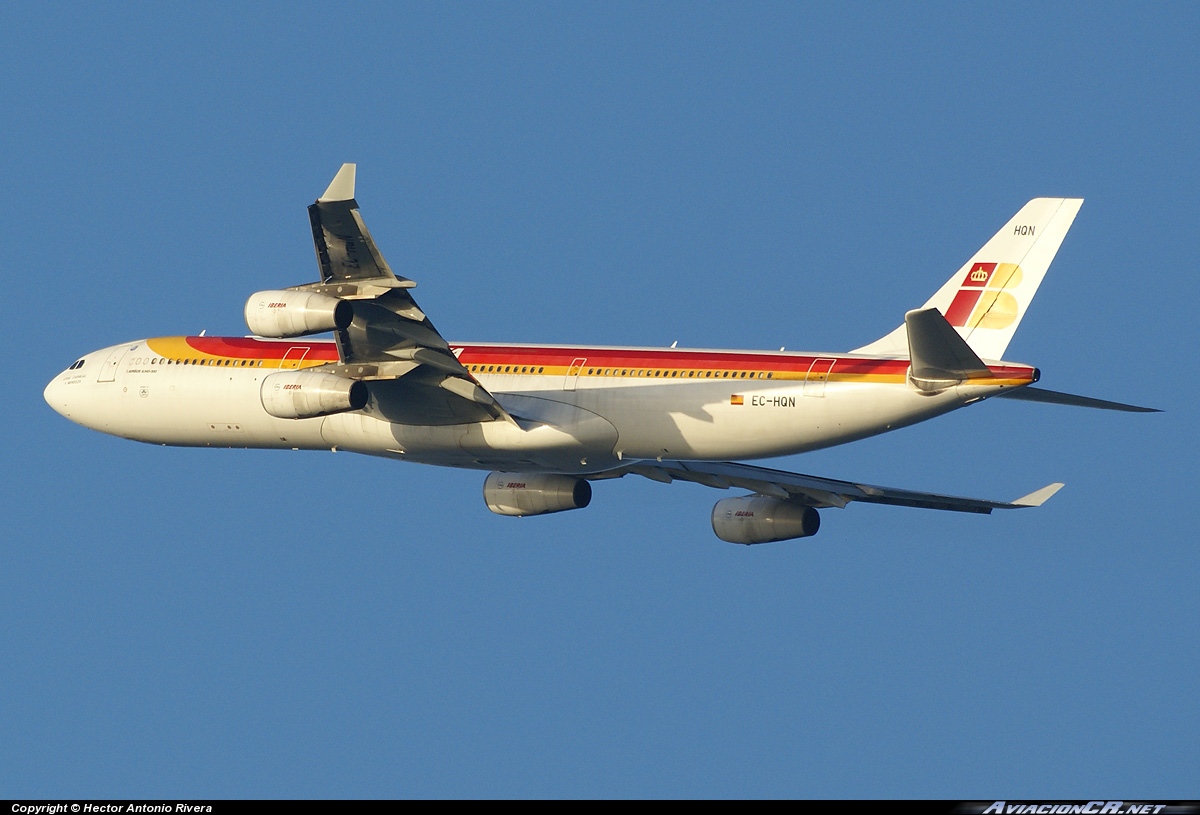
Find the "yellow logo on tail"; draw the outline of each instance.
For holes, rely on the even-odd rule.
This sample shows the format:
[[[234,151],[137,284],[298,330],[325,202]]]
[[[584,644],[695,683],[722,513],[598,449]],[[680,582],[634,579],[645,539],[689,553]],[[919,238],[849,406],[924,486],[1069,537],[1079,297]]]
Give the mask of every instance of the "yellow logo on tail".
[[[1021,284],[1022,272],[1018,264],[1006,263],[975,263],[969,271],[945,315],[948,322],[955,327],[1002,329],[1012,324],[1018,318],[1019,308],[1016,298],[1006,290],[1015,288]]]

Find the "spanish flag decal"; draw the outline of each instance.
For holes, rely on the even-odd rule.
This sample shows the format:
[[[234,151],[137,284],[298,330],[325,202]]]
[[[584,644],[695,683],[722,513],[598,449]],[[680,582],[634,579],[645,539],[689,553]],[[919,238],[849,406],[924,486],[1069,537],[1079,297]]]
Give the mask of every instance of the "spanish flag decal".
[[[744,405],[744,399],[743,395],[731,395],[730,402],[731,405]]]

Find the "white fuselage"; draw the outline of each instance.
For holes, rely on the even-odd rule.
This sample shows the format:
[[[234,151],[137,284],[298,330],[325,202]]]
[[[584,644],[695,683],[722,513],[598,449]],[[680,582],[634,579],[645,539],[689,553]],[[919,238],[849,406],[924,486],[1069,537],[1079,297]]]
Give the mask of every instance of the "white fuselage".
[[[117,436],[162,445],[256,448],[341,449],[438,465],[496,470],[583,473],[601,470],[628,459],[731,460],[779,456],[831,446],[909,425],[1036,379],[1034,368],[1013,365],[993,366],[995,377],[982,386],[966,383],[930,395],[906,382],[907,361],[855,355],[464,344],[451,346],[459,360],[517,421],[428,424],[390,421],[375,394],[364,409],[305,419],[278,419],[265,411],[261,395],[264,378],[281,370],[318,367],[337,359],[332,342],[308,339],[282,342],[257,339],[162,338],[137,341],[92,352],[53,379],[44,392],[48,403],[73,422]]]

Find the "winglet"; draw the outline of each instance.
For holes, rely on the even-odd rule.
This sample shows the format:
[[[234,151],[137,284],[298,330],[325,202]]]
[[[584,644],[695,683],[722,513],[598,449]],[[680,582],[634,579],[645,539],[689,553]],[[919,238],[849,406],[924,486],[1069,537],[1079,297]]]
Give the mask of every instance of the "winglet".
[[[1060,490],[1065,485],[1062,483],[1053,483],[1011,502],[1014,506],[1021,507],[1039,507]]]
[[[317,200],[321,202],[342,201],[354,199],[356,166],[352,163],[345,163],[341,167],[322,196]]]

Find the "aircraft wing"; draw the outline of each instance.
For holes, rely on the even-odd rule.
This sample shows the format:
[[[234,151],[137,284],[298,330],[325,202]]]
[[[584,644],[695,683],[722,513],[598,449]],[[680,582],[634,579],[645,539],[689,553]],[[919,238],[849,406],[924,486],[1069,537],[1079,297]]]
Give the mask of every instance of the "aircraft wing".
[[[1010,509],[1040,506],[1064,485],[1056,482],[1011,502],[1002,502],[921,492],[838,480],[731,462],[699,462],[636,460],[603,472],[586,476],[592,480],[621,477],[628,474],[635,474],[658,482],[687,481],[721,489],[738,488],[782,499],[789,499],[818,508],[829,507],[842,508],[855,501],[931,509],[988,514],[994,509]]]
[[[308,208],[314,243],[323,284],[354,284],[374,282],[383,287],[413,285],[411,281],[396,276],[385,261],[371,237],[362,219],[354,196],[356,165],[347,163],[342,166],[322,196]]]
[[[349,301],[353,307],[353,320],[347,328],[334,332],[340,359],[331,372],[368,382],[375,403],[386,418],[400,423],[437,425],[513,418],[455,357],[449,346],[410,294],[416,282],[394,274],[375,244],[361,216],[354,196],[355,164],[344,164],[322,196],[308,208],[321,282],[294,287]]]

